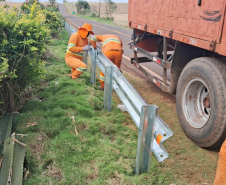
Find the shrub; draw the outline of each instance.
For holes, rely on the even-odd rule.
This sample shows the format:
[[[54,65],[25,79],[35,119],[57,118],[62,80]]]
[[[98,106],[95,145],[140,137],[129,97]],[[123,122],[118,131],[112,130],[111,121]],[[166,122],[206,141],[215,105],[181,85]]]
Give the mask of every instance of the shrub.
[[[26,13],[30,13],[31,7],[35,2],[42,10],[45,9],[45,6],[41,3],[39,1],[31,0],[27,0],[23,3],[22,3],[21,7],[19,8],[21,8],[21,12]]]
[[[7,4],[2,7],[6,8],[9,8],[9,5]]]
[[[51,32],[51,36],[53,37],[56,37],[58,34],[59,33],[59,29],[63,27],[63,19],[60,13],[59,12],[51,11],[47,11],[46,9],[45,13],[46,17],[45,23],[47,27]]]
[[[48,11],[53,12],[57,12],[59,10],[54,6],[49,6],[45,9]]]
[[[38,84],[39,80],[43,77],[43,70],[44,62],[42,58],[46,50],[46,45],[50,39],[50,34],[56,33],[61,26],[62,22],[57,13],[52,11],[52,13],[42,9],[39,2],[34,2],[30,1],[24,3],[21,9],[22,13],[18,13],[18,9],[9,10],[5,10],[0,6],[0,88],[0,115],[9,109],[14,110],[17,102],[27,93],[32,90],[32,87]]]
[[[83,15],[87,13],[87,10],[90,11],[90,7],[88,2],[84,0],[78,0],[77,4],[76,2],[77,12],[79,14],[83,14]]]

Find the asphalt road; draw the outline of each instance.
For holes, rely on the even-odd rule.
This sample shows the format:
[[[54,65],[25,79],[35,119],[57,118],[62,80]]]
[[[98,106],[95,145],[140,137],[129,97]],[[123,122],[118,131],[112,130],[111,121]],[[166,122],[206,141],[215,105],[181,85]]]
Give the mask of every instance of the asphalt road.
[[[69,14],[63,4],[59,4],[59,9],[61,13],[64,17],[70,21],[77,27],[81,27],[85,22],[88,23],[92,25],[94,34],[97,35],[108,34],[112,34],[116,35],[122,40],[123,44],[123,48],[124,52],[123,57],[121,69],[126,71],[131,72],[136,75],[141,77],[146,78],[146,77],[143,73],[130,63],[130,58],[134,57],[133,56],[133,52],[129,47],[129,45],[128,45],[131,41],[132,30],[127,29],[115,26],[109,25],[94,21],[74,16]],[[162,67],[161,67],[157,64],[149,62],[150,63],[142,63],[142,65],[143,65],[152,71],[154,75],[158,77],[162,77],[163,71]],[[169,76],[168,74],[168,79],[170,82]]]

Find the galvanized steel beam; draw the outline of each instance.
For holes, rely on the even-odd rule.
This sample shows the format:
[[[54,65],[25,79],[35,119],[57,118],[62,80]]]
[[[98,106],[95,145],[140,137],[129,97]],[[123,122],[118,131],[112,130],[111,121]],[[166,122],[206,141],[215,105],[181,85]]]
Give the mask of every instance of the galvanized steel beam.
[[[112,109],[112,96],[113,86],[112,88],[113,84],[113,67],[111,66],[106,66],[105,69],[105,78],[104,93],[104,107],[106,110],[111,111]]]
[[[8,138],[9,137],[11,133],[12,123],[13,113],[8,113],[4,115],[0,120],[0,156],[2,155],[3,149],[5,138]]]
[[[158,109],[157,106],[153,105],[144,105],[146,106],[142,106],[141,114],[142,114],[140,122],[139,134],[137,148],[136,165],[135,170],[135,174],[137,175],[144,172],[148,172],[150,171],[151,157],[151,152],[153,144],[154,138],[154,134],[156,121],[157,109]]]
[[[113,64],[97,47],[97,59],[96,57],[97,62],[96,63],[103,72],[105,74],[105,66],[113,65],[112,66],[114,70],[113,73],[113,88],[125,106],[131,117],[134,121],[137,127],[140,128],[141,112],[142,106],[148,105],[139,93],[133,87],[126,79],[122,74],[123,73],[119,70],[115,64]],[[159,162],[160,162],[168,158],[169,154],[168,153],[162,145],[163,140],[164,141],[173,135],[172,131],[164,122],[159,116],[157,116],[156,121],[156,130],[157,132],[155,133],[156,137],[154,138],[152,150]],[[159,143],[155,140],[160,133],[162,139],[160,143]],[[93,50],[89,52],[90,57],[92,55]]]

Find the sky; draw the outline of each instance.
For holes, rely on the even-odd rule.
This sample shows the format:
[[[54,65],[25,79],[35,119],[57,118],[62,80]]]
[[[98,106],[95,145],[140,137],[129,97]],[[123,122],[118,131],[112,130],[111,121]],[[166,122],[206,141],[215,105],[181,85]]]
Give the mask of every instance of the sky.
[[[118,3],[128,3],[128,0],[112,0],[113,2]],[[5,1],[14,2],[23,2],[26,0],[7,0]],[[97,0],[86,0],[89,2],[100,2]],[[77,2],[77,0],[66,0],[69,2]],[[58,3],[62,3],[64,1],[62,0],[56,0]],[[49,0],[40,0],[41,2],[45,2]],[[103,1],[105,0],[101,0]]]
[[[118,3],[128,3],[128,0],[112,0],[113,2]],[[88,2],[100,2],[97,0],[85,0]],[[75,2],[78,0],[68,0],[68,2]],[[103,2],[104,0],[101,1]]]

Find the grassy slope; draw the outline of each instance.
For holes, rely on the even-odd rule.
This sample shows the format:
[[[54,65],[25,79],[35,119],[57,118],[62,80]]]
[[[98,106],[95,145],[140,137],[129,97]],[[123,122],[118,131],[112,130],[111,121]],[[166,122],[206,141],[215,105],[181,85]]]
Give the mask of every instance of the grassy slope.
[[[102,18],[96,17],[92,17],[85,15],[77,15],[79,14],[75,15],[75,16],[87,19],[99,22],[111,25],[115,25],[116,27],[117,24],[109,20]]]
[[[78,184],[170,184],[166,176],[167,175],[171,181],[175,180],[173,174],[166,168],[164,173],[162,173],[162,167],[153,158],[152,169],[150,173],[137,176],[133,175],[135,164],[137,137],[138,132],[128,114],[116,109],[116,106],[119,101],[114,93],[113,112],[107,112],[102,108],[103,102],[103,91],[98,90],[97,86],[89,84],[89,75],[86,71],[80,78],[75,81],[67,77],[69,70],[64,61],[64,56],[68,39],[67,35],[63,35],[62,40],[54,40],[49,47],[50,52],[58,57],[49,56],[47,60],[46,71],[46,78],[41,82],[42,86],[32,100],[27,103],[19,115],[15,116],[14,120],[16,133],[21,133],[28,134],[24,141],[27,145],[27,152],[28,168],[32,175],[24,183],[25,185],[52,184],[66,184],[64,185]],[[75,124],[79,134],[80,135],[76,135],[73,123],[69,116],[75,116]],[[26,123],[37,122],[37,126],[27,128]],[[37,101],[40,99],[45,101]]]

